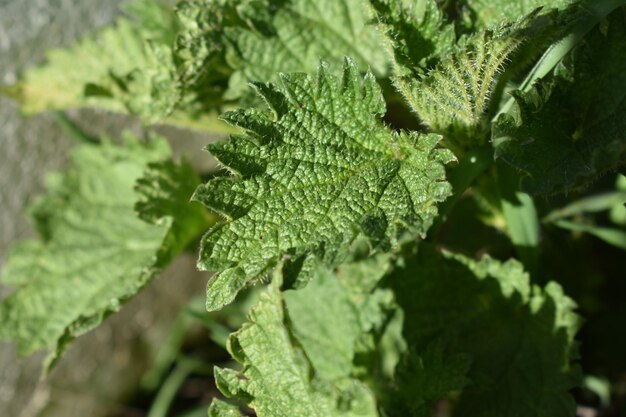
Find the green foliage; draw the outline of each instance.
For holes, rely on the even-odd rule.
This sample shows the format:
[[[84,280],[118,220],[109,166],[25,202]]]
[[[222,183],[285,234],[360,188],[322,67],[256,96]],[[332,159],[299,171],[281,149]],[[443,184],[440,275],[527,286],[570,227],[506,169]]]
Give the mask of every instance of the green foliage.
[[[185,161],[177,163],[172,160],[165,160],[148,164],[142,177],[137,180],[135,188],[139,196],[134,208],[140,218],[149,223],[153,223],[158,225],[165,224],[169,227],[169,231],[161,246],[158,256],[157,264],[161,267],[165,266],[192,241],[197,238],[199,233],[216,222],[216,218],[208,213],[200,204],[189,203],[191,196],[200,182],[200,179],[189,163]]]
[[[462,42],[461,46],[434,68],[423,76],[413,77],[401,77],[396,79],[396,84],[413,110],[431,130],[444,134],[452,141],[465,146],[474,146],[483,144],[486,138],[484,133],[488,127],[487,122],[487,111],[490,105],[490,98],[496,86],[499,74],[503,71],[511,56],[529,37],[529,24],[533,19],[532,15],[512,24],[506,24],[480,32]]]
[[[326,416],[378,416],[372,394],[363,383],[349,376],[353,355],[351,351],[358,335],[358,322],[348,323],[348,334],[341,334],[339,327],[344,320],[335,313],[349,311],[353,314],[357,312],[347,298],[346,293],[335,281],[334,276],[327,271],[321,270],[316,277],[316,285],[305,288],[308,297],[299,294],[290,299],[291,292],[282,294],[279,289],[281,276],[275,277],[269,291],[261,296],[259,303],[252,309],[246,323],[230,337],[228,348],[234,358],[243,365],[243,370],[239,372],[227,369],[216,368],[216,380],[219,388],[228,397],[234,397],[248,404],[259,417]],[[316,302],[326,301],[329,296],[332,304],[326,308],[316,311],[316,320],[308,316],[308,308]],[[292,336],[287,323],[295,319],[297,332]],[[317,340],[308,336],[321,329]],[[299,343],[294,343],[293,336]]]
[[[378,120],[385,113],[385,104],[379,87],[371,73],[361,78],[354,63],[347,60],[342,81],[328,73],[325,65],[321,65],[316,78],[300,74],[283,75],[280,84],[256,84],[257,89],[269,107],[269,111],[245,110],[224,114],[225,120],[248,131],[246,136],[232,136],[230,140],[207,147],[234,175],[215,179],[198,188],[193,198],[225,217],[226,221],[217,225],[203,237],[199,265],[202,269],[221,270],[209,283],[207,305],[211,311],[231,302],[237,292],[252,280],[259,279],[287,255],[306,264],[316,257],[331,265],[341,260],[353,240],[360,234],[370,237],[374,248],[385,250],[394,246],[399,233],[406,230],[415,235],[424,235],[437,213],[436,203],[448,197],[450,187],[444,180],[444,164],[454,159],[450,151],[435,149],[440,137],[392,131]]]
[[[247,84],[254,81],[266,82],[277,81],[279,72],[314,72],[321,59],[325,59],[333,69],[340,69],[345,56],[352,56],[363,71],[370,68],[379,76],[387,73],[389,64],[384,53],[380,50],[380,40],[374,28],[366,25],[369,16],[361,0],[326,0],[313,2],[306,0],[186,0],[177,5],[177,13],[183,27],[179,35],[174,49],[177,60],[178,88],[182,104],[192,101],[206,110],[228,107],[234,103],[257,104],[255,97],[249,90]]]
[[[241,417],[242,415],[236,406],[227,403],[218,399],[214,399],[209,408],[209,417]]]
[[[216,113],[241,100],[245,103],[255,99],[247,90],[247,82],[275,80],[280,71],[314,71],[322,57],[338,70],[345,56],[352,56],[363,70],[370,68],[378,75],[386,75],[389,64],[380,47],[380,39],[373,27],[365,25],[370,18],[361,0],[321,1],[295,0],[271,2],[260,0],[187,0],[177,5],[175,14],[156,0],[135,0],[125,8],[132,19],[120,18],[115,25],[80,41],[69,49],[50,51],[47,64],[27,71],[17,84],[6,88],[6,92],[21,103],[23,111],[30,114],[50,109],[69,109],[79,107],[103,107],[113,111],[130,112],[151,123],[164,121],[194,128],[223,132],[229,130],[215,119]]]
[[[388,70],[388,63],[379,46],[380,40],[374,28],[365,24],[369,18],[360,0],[343,0],[325,1],[291,0],[279,2],[283,6],[271,12],[252,10],[248,14],[264,15],[271,14],[271,19],[254,23],[261,28],[255,29],[235,27],[227,29],[225,33],[229,43],[233,45],[232,51],[227,57],[235,71],[230,81],[228,94],[237,97],[246,91],[246,81],[264,81],[275,80],[278,72],[314,72],[321,58],[327,61],[333,71],[340,69],[346,55],[354,59],[359,68],[366,69],[370,68],[375,75],[385,75]]]
[[[206,293],[207,312],[190,307],[183,313],[200,321],[210,333],[200,361],[170,347],[149,381],[153,390],[174,362],[152,409],[168,414],[177,389],[194,371],[216,363],[215,383],[227,400],[214,398],[208,411],[210,417],[373,417],[471,416],[476,417],[570,417],[576,412],[572,390],[582,382],[578,361],[578,306],[562,289],[575,293],[582,313],[619,340],[613,324],[624,320],[618,313],[607,322],[603,302],[622,307],[624,284],[613,279],[626,268],[622,250],[626,247],[625,177],[612,174],[626,165],[626,8],[623,0],[537,2],[400,0],[181,0],[173,12],[150,0],[141,0],[127,6],[132,16],[69,49],[52,53],[48,64],[29,71],[9,92],[20,99],[25,112],[89,105],[130,112],[148,121],[168,121],[235,133],[206,147],[219,163],[219,170],[198,174],[188,162],[174,162],[163,139],[82,144],[72,154],[73,169],[50,177],[48,193],[32,211],[40,239],[17,244],[8,259],[2,280],[17,289],[0,304],[0,338],[16,341],[22,354],[49,347],[53,362],[73,338],[97,325],[144,286],[179,253],[199,242],[198,269],[212,271]],[[600,352],[621,350],[606,342],[598,343],[584,331],[579,337]],[[613,378],[589,360],[586,370]],[[181,330],[170,345],[183,346]],[[239,293],[256,284],[251,296]]]
[[[414,76],[431,67],[452,51],[456,39],[453,25],[446,23],[442,12],[434,0],[415,2],[400,0],[371,0],[370,2],[378,20],[380,29],[386,36],[386,42],[392,56],[396,75]]]
[[[156,119],[171,111],[169,103],[153,101],[155,91],[169,87],[173,81],[172,74],[161,62],[173,62],[167,46],[176,34],[177,26],[170,11],[159,3],[149,0],[141,0],[131,4],[128,9],[132,19],[120,18],[114,27],[106,28],[95,36],[84,38],[70,48],[49,51],[46,65],[28,70],[17,84],[8,88],[9,95],[14,97],[21,103],[23,112],[30,114],[50,109],[68,109],[80,107],[101,107],[114,111],[126,111]]]
[[[626,155],[626,141],[624,137],[626,118],[626,101],[623,92],[626,85],[626,32],[622,8],[609,15],[609,19],[591,32],[566,58],[556,69],[554,73],[527,93],[515,92],[516,106],[513,113],[501,115],[494,127],[493,138],[497,144],[496,151],[498,156],[528,175],[522,184],[531,193],[548,193],[566,190],[586,184],[605,171],[623,165]]]
[[[322,268],[315,271],[313,281],[305,289],[280,292],[278,288],[282,281],[278,276],[250,314],[242,329],[230,336],[229,351],[244,367],[240,374],[224,369],[216,369],[217,384],[226,396],[236,398],[252,407],[259,416],[316,415],[343,415],[326,404],[330,392],[342,398],[332,401],[347,404],[346,415],[378,415],[367,407],[357,412],[354,407],[364,404],[355,377],[359,375],[359,363],[367,352],[380,350],[381,332],[395,308],[402,312],[404,348],[394,376],[380,377],[375,386],[387,395],[381,405],[387,415],[428,416],[435,403],[443,399],[456,402],[456,415],[518,415],[522,416],[571,415],[574,406],[567,391],[575,384],[578,370],[572,362],[577,355],[573,339],[579,323],[572,300],[564,296],[559,285],[552,282],[542,289],[531,285],[520,264],[514,261],[502,263],[487,257],[477,262],[459,255],[441,254],[426,245],[421,245],[416,255],[409,256],[401,267],[387,273],[380,286],[377,281],[356,290],[350,275],[365,271],[380,280],[379,263],[352,263],[337,276]],[[368,326],[369,319],[374,310],[376,326]]]
[[[141,191],[144,195],[140,209],[156,224],[146,223],[137,217],[133,207],[139,196],[133,188],[149,164],[169,157],[169,147],[162,138],[150,138],[144,143],[127,134],[124,145],[117,145],[107,139],[98,144],[83,144],[72,153],[72,168],[66,172],[51,175],[47,178],[48,194],[34,204],[31,211],[40,239],[25,241],[14,248],[7,260],[2,277],[2,282],[17,288],[0,305],[0,338],[17,340],[21,354],[28,354],[43,348],[52,348],[47,365],[51,366],[75,337],[95,327],[107,316],[119,310],[124,303],[139,291],[193,239],[207,226],[207,216],[199,206],[187,208],[182,201],[175,206],[160,206],[154,211],[150,201],[163,192],[163,182],[152,178],[161,174],[156,164],[147,178],[141,181]],[[184,177],[180,175],[171,184],[179,195],[190,196],[199,181],[195,173],[183,167]],[[169,163],[168,170],[180,170]]]
[[[575,304],[563,294],[561,287],[555,283],[550,283],[543,289],[530,285],[529,278],[517,261],[502,263],[486,257],[477,262],[460,255],[440,254],[423,244],[415,257],[410,259],[404,267],[391,274],[385,282],[394,292],[405,317],[404,334],[408,345],[419,355],[425,355],[420,362],[421,372],[409,372],[413,368],[408,367],[398,389],[407,397],[425,384],[423,374],[428,371],[429,381],[440,381],[429,388],[440,386],[442,395],[448,390],[464,388],[458,400],[454,415],[491,416],[566,416],[574,414],[574,404],[568,392],[577,382],[577,367],[571,362],[577,356],[573,339],[578,327],[579,319],[573,311]],[[444,361],[441,352],[432,352],[433,343],[443,349]],[[457,363],[456,369],[449,369],[452,363]]]
[[[464,5],[467,9],[467,13],[469,18],[476,27],[489,27],[504,21],[512,21],[519,17],[530,13],[537,8],[555,8],[563,10],[575,2],[572,0],[548,0],[550,1],[534,0],[519,1],[493,0],[463,0]]]
[[[379,47],[380,40],[374,28],[366,25],[369,15],[360,0],[323,1],[312,2],[305,0],[276,1],[250,0],[190,0],[181,2],[177,7],[177,14],[182,27],[174,48],[176,65],[177,89],[170,98],[178,102],[181,107],[193,106],[208,111],[224,108],[239,101],[246,103],[254,102],[254,96],[248,93],[247,82],[277,80],[278,72],[293,71],[313,72],[321,59],[325,59],[333,68],[340,69],[344,56],[352,56],[363,70],[370,68],[378,75],[387,74],[389,63]]]
[[[617,191],[605,192],[579,199],[564,207],[556,209],[549,213],[541,220],[545,223],[550,224],[575,233],[587,233],[596,237],[613,246],[626,250],[626,231],[624,227],[626,223],[626,177],[619,175],[616,184]],[[590,214],[603,212],[608,210],[611,223],[610,227],[595,224],[596,220]]]

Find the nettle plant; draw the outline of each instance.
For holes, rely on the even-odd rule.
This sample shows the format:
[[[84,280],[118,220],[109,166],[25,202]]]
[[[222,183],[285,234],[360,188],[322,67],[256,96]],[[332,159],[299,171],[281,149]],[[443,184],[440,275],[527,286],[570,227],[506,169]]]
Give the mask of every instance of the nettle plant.
[[[612,192],[554,208],[549,196],[574,194],[606,174],[614,178],[626,159],[626,1],[573,1],[295,0],[186,0],[171,10],[154,0],[132,2],[116,25],[65,50],[51,51],[47,64],[27,71],[18,83],[5,89],[27,113],[91,106],[135,114],[147,123],[167,123],[231,135],[206,147],[221,165],[217,173],[196,172],[188,162],[173,160],[167,141],[154,135],[85,141],[71,153],[71,169],[48,177],[48,192],[30,210],[40,239],[18,243],[6,261],[2,282],[16,289],[0,304],[0,338],[15,341],[23,355],[49,348],[46,370],[52,367],[75,337],[94,328],[136,294],[181,252],[199,243],[198,268],[214,272],[208,283],[206,305],[209,312],[243,304],[239,292],[261,292],[244,321],[223,343],[240,367],[215,367],[215,381],[224,398],[214,398],[208,412],[212,417],[381,416],[574,416],[576,404],[570,392],[582,382],[575,336],[580,324],[575,305],[542,264],[542,230],[560,228],[591,235],[625,249],[624,176]],[[591,211],[611,210],[612,227],[600,227],[579,216]]]

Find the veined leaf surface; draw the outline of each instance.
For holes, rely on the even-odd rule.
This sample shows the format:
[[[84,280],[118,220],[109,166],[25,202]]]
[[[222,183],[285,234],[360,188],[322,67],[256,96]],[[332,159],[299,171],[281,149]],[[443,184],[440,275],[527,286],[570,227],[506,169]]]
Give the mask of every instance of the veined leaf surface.
[[[210,224],[210,219],[201,206],[181,202],[175,207],[161,206],[157,212],[149,209],[151,199],[163,192],[164,181],[155,180],[162,175],[156,165],[141,185],[143,216],[156,224],[150,224],[140,219],[133,208],[140,195],[134,190],[135,181],[142,176],[149,164],[169,157],[169,147],[163,139],[151,138],[144,144],[129,135],[123,147],[106,140],[99,144],[80,145],[72,154],[73,167],[69,171],[48,176],[48,192],[31,210],[41,239],[25,241],[17,245],[8,257],[2,277],[4,283],[17,289],[0,303],[0,338],[17,342],[20,353],[27,354],[42,348],[52,348],[47,365],[52,366],[70,342],[79,335],[97,326],[107,316],[119,310],[124,303],[139,291],[193,239]],[[193,172],[170,163],[167,174],[177,178],[176,193],[188,200],[199,180]]]
[[[347,60],[342,80],[327,73],[325,66],[321,65],[316,78],[303,74],[284,74],[278,84],[257,84],[256,87],[271,111],[243,110],[225,114],[225,120],[248,131],[246,135],[234,136],[227,142],[209,145],[209,149],[233,174],[212,180],[197,189],[194,198],[225,217],[225,221],[211,229],[203,238],[199,264],[202,269],[219,271],[208,286],[208,309],[216,309],[230,302],[238,291],[248,283],[265,275],[286,256],[294,261],[318,259],[332,265],[343,257],[359,233],[369,237],[374,248],[390,248],[403,230],[423,236],[437,214],[437,204],[451,193],[443,165],[453,159],[451,152],[437,148],[439,136],[392,131],[379,120],[386,110],[383,97],[373,75],[360,76],[355,63]]]
[[[503,263],[486,256],[477,262],[464,256],[438,252],[427,245],[420,245],[416,256],[409,258],[404,267],[396,270],[382,283],[393,289],[397,301],[405,316],[403,334],[414,356],[424,355],[431,360],[421,365],[423,371],[404,373],[399,388],[407,397],[415,390],[426,390],[433,387],[421,377],[431,367],[444,369],[436,355],[430,354],[433,344],[443,349],[443,357],[458,364],[458,368],[449,368],[443,375],[456,381],[456,389],[462,388],[453,416],[507,416],[511,417],[570,416],[575,413],[575,404],[569,392],[578,382],[579,370],[574,361],[577,357],[575,334],[580,324],[573,301],[563,294],[562,288],[552,281],[543,288],[531,285],[529,278],[519,262],[512,260]],[[408,401],[405,406],[412,407]]]

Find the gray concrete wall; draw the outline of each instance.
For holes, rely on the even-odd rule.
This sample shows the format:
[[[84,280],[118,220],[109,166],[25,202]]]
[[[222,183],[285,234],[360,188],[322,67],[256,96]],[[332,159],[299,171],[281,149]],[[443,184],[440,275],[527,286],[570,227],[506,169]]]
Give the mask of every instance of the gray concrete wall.
[[[149,366],[148,359],[163,342],[179,308],[193,295],[203,295],[207,277],[195,271],[193,255],[185,255],[140,295],[98,329],[80,338],[69,351],[59,366],[48,379],[40,380],[41,355],[17,361],[14,346],[0,343],[0,417],[57,416],[61,417],[138,416],[142,414],[123,405],[124,400],[137,384],[141,373]],[[10,246],[18,240],[32,235],[31,225],[24,210],[43,189],[43,178],[47,172],[64,168],[66,156],[73,143],[56,124],[51,116],[45,114],[26,119],[22,118],[15,104],[0,96],[0,267]],[[0,0],[0,83],[11,83],[25,68],[43,62],[46,49],[68,45],[82,35],[113,21],[123,0]],[[70,112],[71,117],[95,135],[104,133],[115,136],[124,128],[140,129],[138,122],[130,118],[88,110]],[[209,159],[196,151],[210,139],[205,136],[169,129],[160,130],[175,141],[177,152],[194,154],[197,163],[206,163]],[[0,295],[6,295],[8,289],[0,287]]]

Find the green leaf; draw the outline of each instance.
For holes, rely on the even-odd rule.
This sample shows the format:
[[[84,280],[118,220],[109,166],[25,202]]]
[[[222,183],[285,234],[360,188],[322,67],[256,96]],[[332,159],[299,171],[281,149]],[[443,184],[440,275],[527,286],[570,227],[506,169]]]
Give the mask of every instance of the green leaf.
[[[61,110],[85,107],[100,107],[111,111],[134,114],[151,123],[166,122],[184,126],[219,131],[228,131],[216,118],[216,114],[207,112],[190,98],[181,97],[178,77],[171,45],[179,29],[179,24],[170,8],[155,0],[136,0],[126,6],[131,18],[120,18],[114,25],[84,38],[67,48],[48,51],[46,64],[28,69],[16,84],[2,88],[3,92],[19,102],[24,113],[31,114],[49,110]]]
[[[213,399],[208,412],[209,417],[242,417],[242,415],[237,407],[233,405],[227,403],[218,399]]]
[[[389,290],[376,288],[378,283],[390,268],[390,255],[380,254],[369,258],[342,264],[332,273],[323,267],[316,268],[310,283],[304,289],[286,291],[283,295],[288,321],[289,330],[310,361],[318,377],[330,381],[340,381],[356,374],[377,372],[375,369],[361,369],[364,355],[373,355],[372,364],[382,364],[381,360],[390,352],[384,350],[381,344],[387,323],[393,314],[393,296]]]
[[[431,417],[433,407],[438,401],[454,392],[458,392],[471,383],[467,376],[471,362],[470,357],[465,354],[447,353],[441,341],[434,341],[419,352],[414,349],[409,350],[400,364],[396,378],[396,390],[389,404],[385,409],[395,415],[418,417]]]
[[[421,76],[402,76],[395,79],[396,85],[412,109],[429,129],[435,132],[444,134],[454,144],[464,146],[481,144],[485,143],[488,126],[487,112],[489,108],[491,95],[494,91],[499,75],[509,62],[512,55],[535,31],[535,13],[513,23],[500,25],[492,29],[485,30],[463,40],[453,53],[443,60],[433,69]]]
[[[355,352],[355,343],[361,332],[358,312],[351,302],[347,291],[343,290],[338,280],[331,274],[320,274],[305,288],[299,291],[290,291],[284,294],[285,303],[289,316],[293,334],[301,342],[304,351],[320,377],[330,381],[350,376],[353,367],[352,363]],[[331,324],[327,321],[334,318]]]
[[[577,1],[575,0],[529,0],[521,1],[493,0],[463,0],[465,12],[473,22],[475,27],[482,28],[491,27],[505,21],[513,21],[522,17],[541,7],[563,10]]]
[[[48,51],[46,65],[29,69],[23,76],[18,83],[6,89],[8,95],[19,101],[23,112],[30,114],[52,109],[66,109],[85,106],[96,106],[115,111],[124,111],[123,104],[113,98],[116,88],[115,79],[120,79],[137,67],[138,63],[146,60],[143,41],[137,29],[126,19],[119,19],[115,27],[104,29],[99,35],[99,42],[92,38],[87,38],[76,44],[70,50],[60,49]]]
[[[506,230],[521,260],[529,273],[534,276],[537,271],[539,251],[540,231],[538,214],[532,197],[525,193],[518,191],[519,185],[519,175],[510,167],[505,164],[497,164],[499,195],[500,193],[500,207],[506,223]]]
[[[549,213],[543,220],[545,222],[553,222],[557,220],[587,213],[591,213],[605,211],[613,209],[616,207],[623,207],[626,203],[626,190],[622,191],[607,192],[589,196],[577,200],[564,207],[556,209]]]
[[[444,23],[443,15],[434,0],[411,2],[404,0],[368,0],[375,11],[380,30],[385,34],[386,45],[394,59],[394,75],[403,76],[416,75],[437,63],[453,49],[456,39],[453,25]]]
[[[296,71],[313,72],[322,58],[335,68],[340,68],[344,55],[353,56],[363,71],[370,68],[378,75],[386,75],[390,65],[381,47],[381,40],[374,27],[366,24],[371,17],[360,0],[323,1],[291,0],[199,0],[180,1],[174,14],[158,1],[136,0],[125,7],[133,19],[120,18],[116,25],[84,39],[69,48],[50,52],[47,64],[29,70],[17,84],[5,88],[6,93],[20,102],[25,113],[34,113],[46,110],[82,107],[101,107],[118,112],[129,112],[151,123],[165,122],[224,133],[233,131],[215,118],[217,114],[239,102],[249,103],[255,100],[247,86],[248,81],[275,81],[279,71]]]
[[[346,292],[353,307],[357,310],[361,333],[355,347],[355,367],[353,373],[370,382],[370,386],[375,389],[379,382],[383,389],[385,379],[393,377],[395,368],[406,348],[402,334],[402,314],[395,307],[393,294],[389,289],[379,288],[378,284],[391,270],[396,255],[386,252],[370,256],[369,246],[366,241],[359,241],[354,246],[354,250],[348,262],[335,267],[334,272],[338,281]],[[311,299],[316,299],[316,305],[327,302],[324,297],[311,295]],[[300,291],[306,291],[308,287]]]
[[[437,204],[450,194],[443,164],[454,159],[449,151],[436,148],[439,136],[392,131],[379,120],[385,112],[385,104],[379,87],[371,73],[361,78],[354,63],[347,59],[342,80],[327,73],[325,65],[321,66],[315,79],[303,74],[282,75],[280,84],[256,84],[257,89],[272,111],[242,110],[225,114],[225,120],[248,131],[246,136],[232,136],[229,142],[209,145],[208,150],[234,174],[215,179],[197,189],[194,198],[225,217],[226,221],[214,227],[203,237],[199,268],[219,271],[209,283],[207,306],[211,311],[231,302],[238,291],[251,281],[260,279],[286,256],[297,264],[306,258],[303,269],[315,258],[332,265],[344,258],[352,242],[360,235],[369,236],[373,249],[394,247],[399,233],[407,231],[414,235],[424,235],[437,213]]]
[[[115,312],[153,278],[192,238],[191,225],[203,225],[195,230],[195,237],[208,223],[198,221],[199,208],[168,207],[151,216],[158,224],[149,224],[138,218],[133,208],[138,196],[133,187],[150,162],[161,160],[169,156],[169,148],[164,140],[152,137],[144,144],[128,135],[123,147],[106,140],[99,145],[88,144],[78,147],[72,154],[73,167],[67,172],[51,175],[47,179],[48,193],[31,208],[41,240],[25,241],[17,245],[8,257],[2,278],[3,282],[17,289],[0,303],[0,338],[17,342],[21,354],[28,354],[42,348],[52,348],[47,365],[52,366],[70,342],[79,335],[97,326],[104,318]],[[185,179],[180,192],[190,194],[198,180],[194,177]],[[149,197],[157,192],[148,192],[148,184],[144,183],[143,189]]]
[[[344,56],[351,56],[360,69],[370,69],[377,75],[385,75],[388,71],[389,62],[380,47],[381,41],[374,27],[365,25],[371,17],[367,14],[361,0],[323,0],[319,1],[299,0],[283,1],[284,6],[273,15],[271,25],[272,31],[270,35],[247,29],[234,28],[225,32],[227,37],[235,47],[229,61],[237,71],[233,76],[234,80],[248,80],[265,82],[276,79],[276,74],[280,72],[313,72],[321,59],[329,63],[332,70],[340,70]],[[231,81],[231,95],[238,95]]]
[[[464,354],[471,362],[467,375],[462,375],[460,366],[453,375],[458,390],[464,377],[470,380],[461,393],[454,410],[454,416],[570,416],[574,414],[575,403],[568,392],[578,381],[577,367],[572,362],[576,355],[574,336],[579,324],[578,316],[573,312],[575,303],[563,294],[561,287],[555,283],[550,283],[543,289],[530,285],[528,276],[516,260],[502,263],[488,257],[474,261],[459,255],[441,254],[422,243],[416,256],[408,260],[405,266],[392,273],[385,282],[395,293],[397,302],[404,312],[405,320],[403,333],[409,346],[418,354],[427,356],[432,344],[439,344],[444,350],[444,357],[454,358]],[[430,360],[437,364],[438,360],[436,355]]]
[[[328,374],[315,367],[325,362],[327,371],[333,365],[347,362],[344,350],[346,338],[335,339],[338,335],[333,327],[344,318],[330,315],[336,311],[332,307],[316,317],[323,317],[325,321],[316,323],[298,314],[309,314],[301,305],[295,310],[286,309],[282,294],[279,290],[281,278],[277,276],[269,289],[249,314],[248,320],[239,331],[231,335],[228,348],[234,358],[244,366],[241,372],[216,368],[216,383],[224,395],[236,398],[248,404],[259,417],[337,417],[378,416],[372,393],[358,380],[334,373],[339,380],[333,381],[324,378]],[[328,349],[319,349],[320,345],[308,337],[295,344],[288,326],[295,316],[299,322],[298,327],[306,328],[312,324],[311,330],[319,330],[322,325],[324,330],[319,338],[329,343]],[[323,295],[335,297],[339,295],[336,306],[348,306],[344,297],[341,302],[341,289],[335,285],[333,291],[323,286],[335,277],[326,270],[326,281],[315,288],[322,291],[315,299]],[[302,300],[293,298],[290,303],[291,309]],[[309,359],[308,352],[314,352],[315,359]],[[304,351],[299,347],[301,342],[305,345]],[[307,289],[312,295],[316,290]]]
[[[8,89],[10,95],[17,99],[25,113],[35,113],[50,109],[64,109],[87,106],[103,107],[115,111],[125,111],[125,102],[131,98],[128,94],[133,85],[133,75],[137,69],[149,68],[152,59],[150,47],[147,42],[148,36],[152,36],[155,46],[175,34],[175,27],[160,4],[153,1],[141,1],[128,8],[140,14],[135,20],[120,18],[113,27],[103,29],[96,36],[86,37],[69,48],[53,50],[48,53],[47,63],[42,66],[29,69],[18,83]],[[147,21],[152,21],[155,26],[149,26]],[[145,31],[141,25],[148,26]],[[141,94],[149,94],[146,90]]]
[[[585,224],[562,219],[560,219],[553,222],[558,227],[576,232],[581,232],[590,234],[600,239],[609,244],[624,250],[626,250],[626,230],[622,229],[601,227],[589,224]]]
[[[166,224],[169,230],[160,249],[156,266],[161,267],[166,265],[191,242],[198,237],[199,233],[217,222],[217,217],[207,212],[202,205],[189,201],[201,180],[188,162],[184,161],[177,163],[172,160],[167,160],[148,164],[143,176],[137,180],[135,187],[140,198],[135,205],[135,209],[141,219],[149,223]]]
[[[516,105],[511,114],[503,114],[496,121],[493,132],[493,139],[497,147],[496,155],[526,175],[522,186],[531,193],[548,193],[564,191],[587,184],[606,171],[623,165],[626,155],[626,141],[623,134],[626,128],[626,29],[623,23],[623,8],[612,13],[607,20],[590,32],[555,71],[552,76],[536,84],[536,88],[526,93],[515,93]]]
[[[243,99],[249,100],[247,83],[251,81],[267,82],[276,80],[279,72],[313,72],[321,59],[326,60],[333,69],[340,69],[344,56],[352,56],[363,71],[370,68],[378,75],[385,75],[388,71],[389,63],[380,46],[381,40],[374,27],[366,25],[371,18],[361,0],[322,0],[313,2],[308,0],[197,0],[184,2],[179,7],[179,13],[186,26],[178,40],[177,55],[183,63],[179,67],[184,80],[188,80],[188,90],[214,90],[217,82],[222,83],[226,75],[228,82],[225,100]]]

